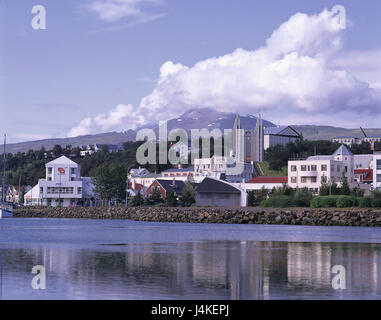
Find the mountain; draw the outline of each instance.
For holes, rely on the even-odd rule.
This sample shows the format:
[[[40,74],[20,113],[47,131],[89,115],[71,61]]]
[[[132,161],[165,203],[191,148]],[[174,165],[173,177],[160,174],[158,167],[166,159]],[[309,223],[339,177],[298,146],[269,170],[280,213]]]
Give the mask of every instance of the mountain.
[[[328,126],[299,125],[291,126],[302,134],[305,139],[310,140],[331,140],[336,137],[345,136],[349,136],[354,137],[363,138],[364,136],[360,128],[356,129],[351,129]],[[369,136],[381,136],[381,129],[369,128],[371,129],[364,129],[368,137]]]
[[[167,128],[168,134],[171,130],[180,128],[187,131],[190,138],[190,129],[207,129],[210,131],[217,128],[223,131],[225,129],[232,129],[237,114],[219,112],[210,108],[201,108],[199,109],[193,109],[186,112],[184,114],[177,118],[167,121]],[[254,129],[257,121],[257,117],[250,115],[244,116],[240,116],[241,125],[243,129]],[[266,120],[262,120],[265,127],[275,127],[276,125]],[[160,126],[157,124],[151,127],[157,134]]]
[[[104,133],[93,135],[88,135],[71,138],[62,138],[41,140],[10,144],[7,145],[7,152],[13,153],[22,152],[27,152],[29,149],[38,150],[43,146],[48,150],[53,148],[57,143],[63,147],[70,145],[74,147],[91,144],[107,144],[120,145],[127,141],[135,141],[137,131],[131,130],[124,132],[116,132]],[[172,119],[167,122],[168,134],[171,130],[181,128],[187,131],[190,138],[190,129],[200,129],[205,128],[210,131],[216,128],[223,129],[232,129],[236,115],[235,113],[224,113],[208,108],[202,108],[189,110],[179,117]],[[327,126],[305,125],[293,125],[294,128],[303,135],[305,139],[312,140],[331,140],[335,137],[342,136],[347,136],[364,137],[360,129],[350,129]],[[241,126],[245,129],[254,129],[258,118],[251,115],[240,116]],[[381,135],[381,129],[365,129],[367,135]],[[274,123],[263,119],[264,127],[275,127]],[[150,126],[146,126],[146,128],[154,129],[158,138],[158,124]]]
[[[7,152],[11,153],[26,152],[31,149],[38,150],[43,147],[47,150],[51,149],[57,144],[63,147],[70,145],[74,147],[91,144],[107,144],[120,145],[127,141],[135,141],[136,137],[136,131],[132,130],[125,132],[114,132],[91,135],[80,136],[72,138],[64,138],[48,139],[18,143],[7,144]],[[227,113],[219,112],[209,108],[202,108],[200,109],[194,109],[186,112],[178,118],[172,119],[167,122],[168,133],[174,129],[182,128],[187,131],[190,138],[190,129],[200,129],[205,128],[211,131],[215,128],[226,129],[232,129],[236,115],[233,113]],[[257,118],[253,116],[240,116],[241,124],[244,129],[254,128],[256,124]],[[140,129],[146,128],[153,129],[158,137],[158,124],[139,128]],[[263,122],[265,126],[275,126],[274,124],[265,120]]]
[[[107,144],[120,145],[127,141],[131,141],[134,140],[136,135],[134,131],[130,130],[126,132],[116,132],[104,133],[93,135],[89,135],[81,136],[70,138],[56,138],[25,142],[19,143],[7,144],[7,152],[12,153],[22,152],[26,152],[31,149],[34,150],[40,150],[42,146],[47,150],[51,149],[57,144],[63,147],[70,145],[74,147],[91,144]],[[3,146],[1,145],[0,150],[3,150]]]

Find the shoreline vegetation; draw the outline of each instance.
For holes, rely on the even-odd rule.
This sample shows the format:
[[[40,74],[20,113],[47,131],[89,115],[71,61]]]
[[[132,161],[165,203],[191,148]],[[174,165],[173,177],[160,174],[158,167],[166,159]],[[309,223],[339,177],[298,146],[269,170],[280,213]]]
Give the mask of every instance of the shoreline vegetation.
[[[348,226],[381,227],[381,210],[377,209],[355,208],[344,209],[336,208],[325,209],[319,208],[286,208],[282,209],[254,207],[238,208],[204,207],[67,207],[53,208],[36,207],[32,208],[19,208],[14,210],[14,218],[55,218],[78,219],[125,219],[135,221],[166,222],[195,223],[247,224],[268,224],[291,225],[326,226]]]

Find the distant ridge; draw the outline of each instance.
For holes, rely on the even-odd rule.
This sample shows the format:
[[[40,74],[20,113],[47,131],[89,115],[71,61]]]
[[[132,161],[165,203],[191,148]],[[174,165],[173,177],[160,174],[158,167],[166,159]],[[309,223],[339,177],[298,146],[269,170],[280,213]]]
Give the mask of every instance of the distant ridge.
[[[7,152],[11,153],[26,152],[31,149],[34,150],[39,150],[43,147],[48,150],[53,148],[57,144],[63,147],[70,145],[74,147],[91,144],[107,144],[120,145],[127,141],[135,141],[137,131],[131,130],[124,132],[113,132],[91,135],[87,135],[70,138],[56,138],[16,143],[7,145]],[[177,118],[172,119],[167,122],[168,134],[171,130],[181,128],[187,131],[190,137],[189,129],[200,129],[204,128],[211,130],[218,128],[222,130],[227,129],[232,129],[236,114],[220,112],[210,108],[191,109]],[[331,140],[335,137],[342,136],[364,137],[360,129],[350,129],[328,126],[306,125],[292,125],[296,130],[302,134],[305,139],[312,140]],[[254,129],[257,119],[254,115],[240,116],[241,124],[244,129]],[[364,129],[369,136],[381,135],[381,129]],[[264,120],[264,127],[275,127],[276,125],[270,121]],[[158,130],[158,124],[150,126],[145,126],[145,128],[153,129],[157,134]],[[0,144],[0,151],[2,147]]]

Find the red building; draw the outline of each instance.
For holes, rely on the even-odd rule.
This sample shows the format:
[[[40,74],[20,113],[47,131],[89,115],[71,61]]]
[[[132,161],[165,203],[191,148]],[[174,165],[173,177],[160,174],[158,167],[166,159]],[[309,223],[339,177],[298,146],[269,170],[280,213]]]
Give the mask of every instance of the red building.
[[[147,197],[150,197],[155,189],[158,189],[160,192],[163,200],[166,199],[167,192],[170,191],[174,192],[175,196],[180,196],[185,186],[184,182],[183,181],[169,180],[160,179],[156,179],[147,189],[146,194]]]

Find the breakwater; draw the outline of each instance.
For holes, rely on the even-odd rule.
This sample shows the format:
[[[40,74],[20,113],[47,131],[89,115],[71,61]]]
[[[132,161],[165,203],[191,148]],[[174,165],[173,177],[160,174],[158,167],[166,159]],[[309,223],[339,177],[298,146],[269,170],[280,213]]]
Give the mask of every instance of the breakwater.
[[[373,209],[321,209],[299,208],[282,209],[264,208],[218,208],[212,207],[203,208],[197,207],[186,208],[146,207],[133,207],[129,208],[121,207],[72,207],[68,208],[19,208],[14,211],[14,217],[19,218],[25,217],[32,218],[68,218],[91,219],[127,219],[135,221],[170,222],[195,223],[215,223],[238,224],[273,224],[335,226],[362,226],[381,227],[381,211]]]

